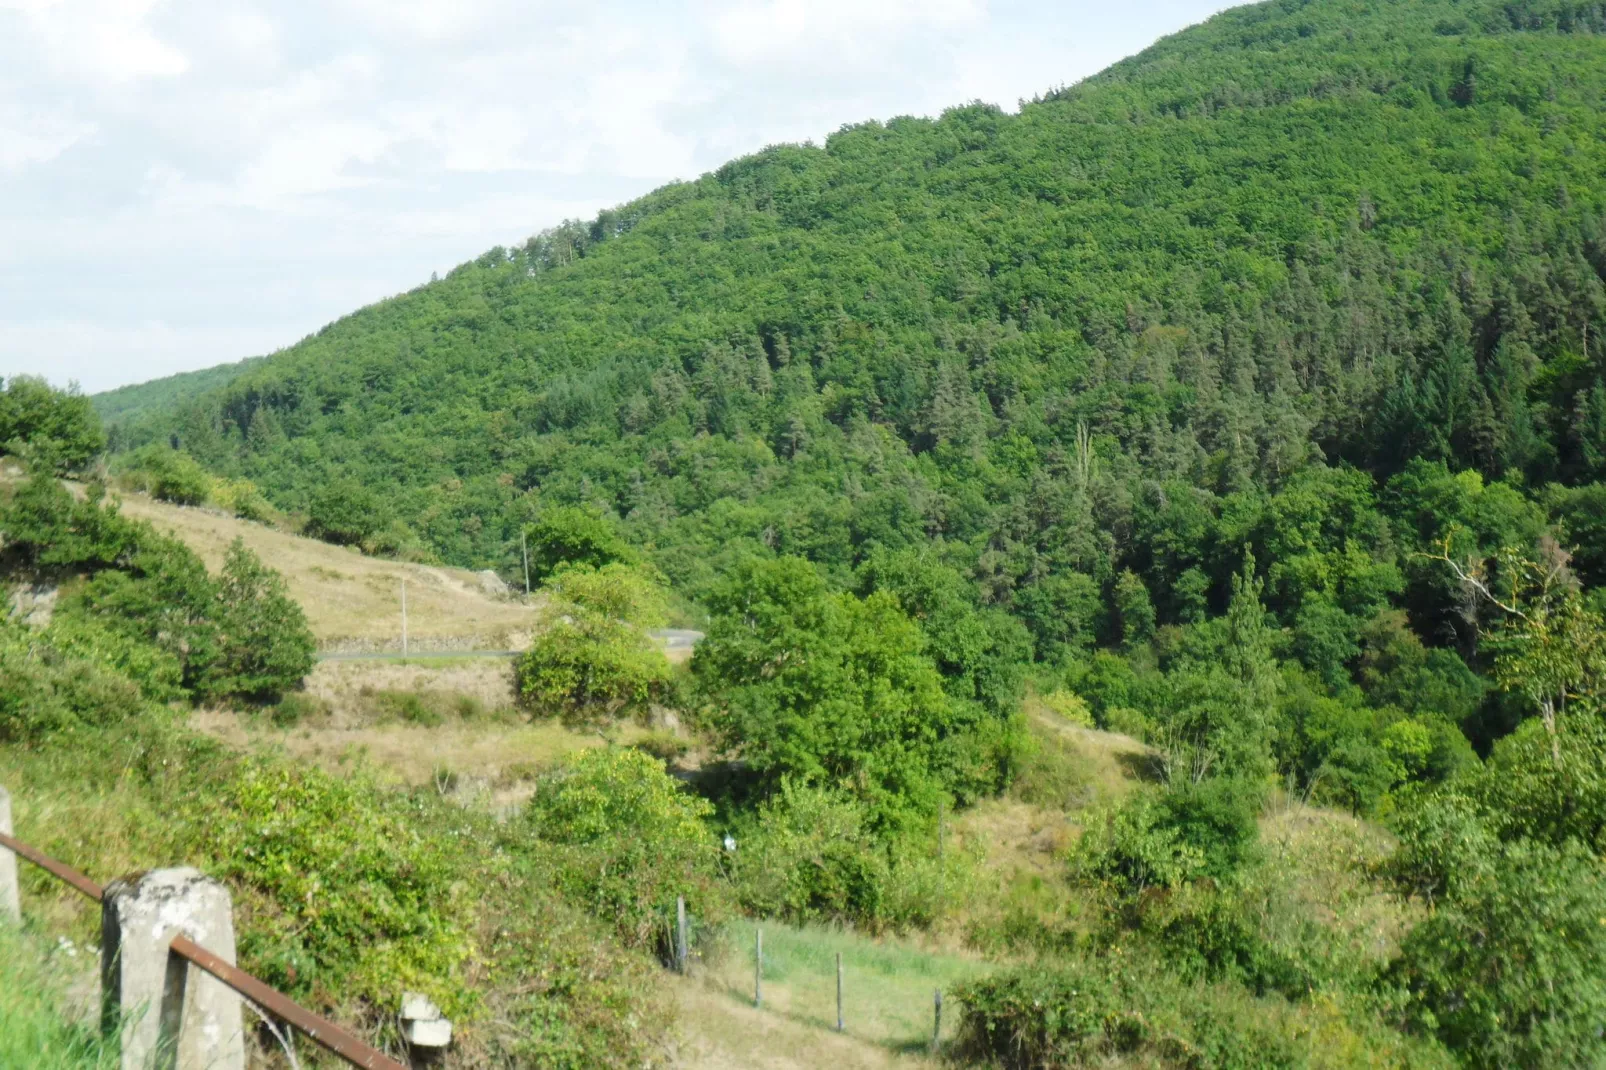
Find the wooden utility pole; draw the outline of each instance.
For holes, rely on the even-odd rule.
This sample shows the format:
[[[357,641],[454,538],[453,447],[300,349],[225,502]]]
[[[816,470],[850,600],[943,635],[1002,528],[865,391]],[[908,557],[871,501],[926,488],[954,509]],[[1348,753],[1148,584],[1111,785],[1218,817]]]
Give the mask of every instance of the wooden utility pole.
[[[530,593],[529,561],[527,547],[527,535],[521,526],[521,556],[523,564],[523,572],[525,590],[527,597]]]
[[[685,976],[687,971],[688,955],[687,920],[684,897],[680,895],[677,899],[677,926],[675,955],[677,962],[678,972]]]
[[[403,658],[407,657],[409,648],[408,637],[407,602],[407,588],[405,576],[401,580],[401,634],[402,652]]]
[[[939,988],[934,994],[934,1025],[930,1049],[934,1055],[938,1050],[940,1041],[942,1011],[942,993]]]
[[[843,1007],[843,965],[841,952],[836,952],[836,1005],[837,1013],[836,1030],[840,1033],[845,1031]]]

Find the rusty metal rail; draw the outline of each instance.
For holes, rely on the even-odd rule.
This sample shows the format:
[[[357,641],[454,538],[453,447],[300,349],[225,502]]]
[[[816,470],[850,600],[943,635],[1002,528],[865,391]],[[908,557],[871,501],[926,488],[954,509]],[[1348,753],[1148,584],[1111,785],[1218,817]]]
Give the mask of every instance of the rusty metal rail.
[[[103,899],[103,889],[85,875],[8,835],[0,833],[0,847],[4,847],[63,881],[85,896],[97,902]]]
[[[170,943],[170,950],[207,973],[235,992],[298,1031],[330,1053],[363,1070],[408,1070],[405,1065],[367,1044],[328,1020],[301,1007],[253,976],[227,962],[182,935],[176,935]],[[91,900],[101,903],[104,895],[102,887],[80,872],[9,835],[0,833],[0,845],[63,881]]]

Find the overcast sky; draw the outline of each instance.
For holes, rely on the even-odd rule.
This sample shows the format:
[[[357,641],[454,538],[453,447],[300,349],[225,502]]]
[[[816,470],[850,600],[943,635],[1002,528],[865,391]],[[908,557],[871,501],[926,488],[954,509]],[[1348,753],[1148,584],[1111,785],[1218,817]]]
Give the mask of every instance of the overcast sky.
[[[411,287],[497,244],[512,244],[566,217],[582,217],[775,142],[818,139],[847,122],[922,114],[977,98],[1014,109],[1019,99],[1078,79],[1228,5],[1212,0],[720,0],[651,3],[482,0],[0,0],[0,376],[29,372],[94,391],[275,351],[359,306]]]

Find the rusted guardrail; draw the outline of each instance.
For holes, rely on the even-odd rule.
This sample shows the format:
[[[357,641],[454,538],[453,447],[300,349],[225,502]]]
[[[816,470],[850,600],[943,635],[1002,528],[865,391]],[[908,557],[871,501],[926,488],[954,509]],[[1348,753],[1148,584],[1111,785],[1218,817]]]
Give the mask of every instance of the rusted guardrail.
[[[333,1023],[299,1006],[266,984],[182,935],[174,935],[169,946],[171,952],[186,960],[277,1019],[292,1027],[326,1050],[362,1070],[408,1070],[403,1064],[367,1044]],[[0,832],[0,846],[51,874],[95,902],[104,902],[104,889],[85,875],[4,832]]]

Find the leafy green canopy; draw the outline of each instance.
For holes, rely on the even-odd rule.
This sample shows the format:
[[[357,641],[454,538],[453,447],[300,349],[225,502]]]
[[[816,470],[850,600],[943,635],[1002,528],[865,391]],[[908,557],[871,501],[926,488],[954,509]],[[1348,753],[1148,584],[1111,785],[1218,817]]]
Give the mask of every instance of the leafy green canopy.
[[[106,447],[106,437],[99,417],[88,398],[81,395],[75,387],[64,392],[53,389],[42,378],[16,376],[0,382],[0,454],[22,454],[39,467],[60,472],[80,470]]]
[[[738,555],[773,549],[847,569],[874,544],[900,548],[934,535],[962,544],[961,568],[977,568],[989,597],[1051,627],[1055,607],[1080,605],[1079,574],[1105,585],[1132,566],[1162,615],[1197,612],[1201,576],[1147,576],[1124,522],[1147,480],[1216,494],[1276,485],[1320,453],[1384,475],[1414,455],[1494,475],[1586,482],[1606,476],[1603,96],[1606,62],[1598,4],[1321,0],[1242,7],[1168,39],[1097,77],[1006,114],[982,105],[843,128],[820,146],[778,146],[511,249],[494,249],[439,281],[347,317],[281,354],[228,371],[122,391],[103,402],[125,444],[172,436],[219,473],[250,476],[282,507],[301,510],[330,481],[348,476],[377,491],[448,562],[518,568],[517,526],[538,503],[593,504],[620,517],[678,584],[705,591]],[[1231,569],[1208,578],[1219,606]]]
[[[786,777],[855,794],[883,830],[895,830],[934,812],[944,794],[969,799],[1006,783],[1013,747],[1012,722],[975,700],[955,699],[945,690],[945,678],[927,652],[927,637],[888,591],[875,591],[864,598],[833,592],[809,562],[789,557],[744,563],[710,603],[714,618],[692,661],[693,672],[716,702],[712,726],[721,743],[744,759],[765,784],[776,789]]]
[[[589,565],[567,565],[547,583],[542,625],[515,666],[515,679],[520,701],[538,714],[557,715],[572,726],[606,731],[621,717],[645,715],[651,702],[664,700],[670,684],[670,666],[663,652],[644,630],[664,622],[665,593],[651,577],[616,561],[595,569]]]

